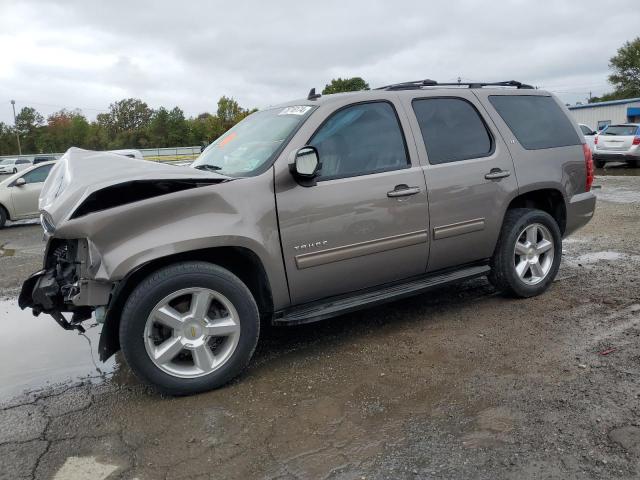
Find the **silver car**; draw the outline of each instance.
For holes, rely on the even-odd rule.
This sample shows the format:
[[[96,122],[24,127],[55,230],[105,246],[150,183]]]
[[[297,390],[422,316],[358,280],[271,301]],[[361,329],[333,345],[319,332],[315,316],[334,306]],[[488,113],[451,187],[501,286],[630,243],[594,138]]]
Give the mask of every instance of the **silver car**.
[[[0,183],[0,228],[2,228],[7,220],[19,220],[31,218],[35,218],[39,216],[38,204],[39,196],[45,181],[52,167],[55,162],[47,162],[33,166],[29,166],[26,170],[9,177]]]
[[[628,123],[629,124],[609,125],[595,137],[595,147],[593,153],[594,164],[598,167],[603,167],[607,161],[626,162],[633,166],[640,167],[640,124]]]
[[[552,285],[561,261],[562,239],[587,223],[595,211],[592,157],[583,135],[561,102],[549,93],[515,82],[443,85],[429,80],[387,86],[376,90],[321,96],[311,91],[308,97],[268,108],[248,116],[204,150],[190,168],[126,158],[110,153],[71,149],[56,163],[43,189],[39,203],[47,243],[43,268],[24,282],[18,305],[51,315],[64,329],[83,329],[81,323],[92,318],[103,325],[98,352],[103,361],[121,349],[128,364],[141,379],[172,395],[185,395],[219,387],[238,375],[251,359],[263,324],[294,325],[323,319],[479,276],[487,276],[497,289],[517,298],[539,295]]]

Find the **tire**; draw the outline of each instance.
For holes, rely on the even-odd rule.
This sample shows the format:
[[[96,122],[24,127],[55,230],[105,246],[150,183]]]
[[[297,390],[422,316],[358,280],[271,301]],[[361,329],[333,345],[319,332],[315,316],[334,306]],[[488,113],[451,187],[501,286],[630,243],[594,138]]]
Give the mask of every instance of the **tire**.
[[[602,168],[604,167],[606,162],[603,160],[598,160],[594,159],[594,166],[597,168]]]
[[[4,228],[6,222],[8,218],[8,216],[6,211],[1,205],[0,207],[0,229]]]
[[[15,174],[18,172],[17,168],[14,168],[12,173]]]
[[[243,282],[229,271],[213,264],[202,262],[185,262],[163,268],[153,273],[139,284],[126,301],[121,318],[119,336],[121,348],[130,367],[140,379],[166,394],[180,396],[193,394],[219,388],[241,373],[253,355],[259,336],[260,329],[259,312],[252,294]],[[207,331],[224,332],[226,336],[208,336]],[[202,305],[208,305],[204,309],[198,307],[199,298],[204,298]],[[160,352],[168,352],[167,359]],[[167,328],[164,322],[174,325]],[[176,315],[183,317],[176,321]]]
[[[640,160],[632,160],[628,162],[630,167],[636,168],[640,168]]]
[[[549,287],[557,274],[560,264],[562,252],[562,238],[558,224],[552,216],[541,210],[525,208],[515,208],[507,211],[497,245],[491,261],[491,272],[488,279],[497,289],[510,296],[525,298],[541,294]],[[536,232],[536,243],[530,242],[532,233]],[[517,255],[518,248],[524,255]],[[519,272],[523,273],[522,277]]]

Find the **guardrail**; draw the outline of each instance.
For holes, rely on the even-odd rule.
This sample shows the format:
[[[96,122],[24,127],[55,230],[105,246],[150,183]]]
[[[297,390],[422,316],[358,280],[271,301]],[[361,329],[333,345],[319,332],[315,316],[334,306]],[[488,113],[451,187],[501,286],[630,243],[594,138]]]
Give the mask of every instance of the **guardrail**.
[[[169,147],[142,149],[138,149],[146,160],[166,162],[185,160],[191,160],[196,158],[201,153],[201,146],[187,146],[185,147]],[[40,153],[42,154],[12,155],[0,156],[0,161],[4,159],[25,158],[32,161],[35,156],[52,156],[57,159],[61,157],[64,153]]]

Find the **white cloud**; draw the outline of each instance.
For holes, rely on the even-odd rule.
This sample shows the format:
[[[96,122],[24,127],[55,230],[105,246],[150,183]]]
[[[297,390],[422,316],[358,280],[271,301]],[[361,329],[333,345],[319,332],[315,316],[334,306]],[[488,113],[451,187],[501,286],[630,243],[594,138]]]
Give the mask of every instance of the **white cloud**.
[[[584,100],[590,90],[595,95],[607,91],[608,60],[625,41],[631,39],[640,21],[637,0],[621,0],[604,15],[597,15],[603,9],[601,0],[575,2],[502,0],[443,2],[408,1],[400,2],[327,0],[323,3],[288,0],[228,2],[184,1],[180,2],[128,1],[90,2],[75,0],[65,2],[0,0],[0,121],[11,121],[10,98],[15,98],[19,107],[30,104],[46,115],[61,108],[82,108],[90,118],[114,101],[129,96],[141,98],[153,107],[178,105],[190,115],[213,110],[220,95],[231,95],[246,107],[259,107],[304,96],[312,86],[321,89],[332,77],[361,75],[373,86],[425,77],[449,82],[460,76],[466,80],[495,80],[516,79],[556,91],[566,101]]]

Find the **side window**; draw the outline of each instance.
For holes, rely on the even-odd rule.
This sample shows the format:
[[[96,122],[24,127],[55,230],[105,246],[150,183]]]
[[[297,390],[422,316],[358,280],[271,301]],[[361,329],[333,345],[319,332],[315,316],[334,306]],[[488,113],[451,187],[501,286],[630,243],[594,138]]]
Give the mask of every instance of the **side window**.
[[[322,166],[319,180],[355,176],[409,167],[409,161],[402,131],[394,108],[387,101],[354,105],[340,110],[328,119],[313,136],[309,144],[317,148]]]
[[[597,122],[597,130],[600,131],[604,129],[609,125],[611,124],[611,120],[602,120]]]
[[[417,99],[412,102],[414,112],[418,121],[427,152],[429,163],[438,164],[488,156],[493,150],[492,138],[487,130],[484,122],[473,105],[465,100],[457,98],[431,98],[427,99]]]
[[[511,130],[519,142],[525,149],[530,150],[553,148],[580,144],[580,140],[572,123],[553,98],[548,96],[514,95],[492,95],[488,97],[493,106]]]
[[[25,174],[23,177],[27,184],[34,183],[40,183],[45,181],[53,165],[45,165],[45,166],[32,170]]]
[[[585,125],[580,125],[580,128],[584,136],[585,135],[593,135],[594,133],[590,128]]]

